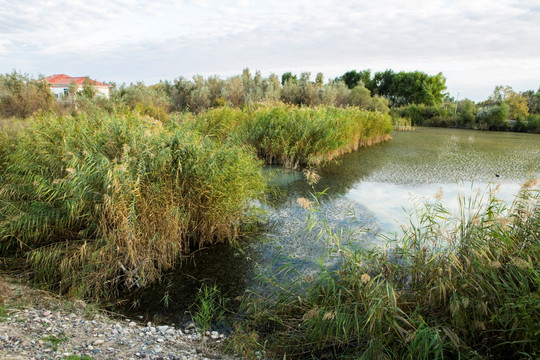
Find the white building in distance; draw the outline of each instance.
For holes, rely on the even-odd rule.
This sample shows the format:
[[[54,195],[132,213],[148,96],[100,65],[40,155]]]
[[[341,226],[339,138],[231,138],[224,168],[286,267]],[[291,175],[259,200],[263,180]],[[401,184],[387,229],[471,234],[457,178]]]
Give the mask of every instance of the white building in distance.
[[[77,87],[76,91],[80,91],[82,88],[84,82],[87,77],[71,77],[67,75],[63,74],[56,74],[54,75],[46,76],[45,80],[50,84],[51,91],[56,98],[60,99],[68,95],[68,90],[71,83],[75,83]],[[96,90],[96,94],[100,94],[105,97],[109,99],[109,91],[111,87],[110,85],[104,84],[88,78],[93,86]]]

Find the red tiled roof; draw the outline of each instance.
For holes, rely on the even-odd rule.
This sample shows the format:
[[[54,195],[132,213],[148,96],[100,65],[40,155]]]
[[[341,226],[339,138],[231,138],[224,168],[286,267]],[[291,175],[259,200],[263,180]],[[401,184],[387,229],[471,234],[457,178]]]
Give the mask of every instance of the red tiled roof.
[[[87,77],[71,77],[67,75],[63,74],[57,74],[51,75],[46,77],[45,80],[49,83],[54,86],[65,86],[69,85],[73,80],[77,85],[82,85],[86,78]],[[90,79],[93,86],[111,87],[112,86]]]

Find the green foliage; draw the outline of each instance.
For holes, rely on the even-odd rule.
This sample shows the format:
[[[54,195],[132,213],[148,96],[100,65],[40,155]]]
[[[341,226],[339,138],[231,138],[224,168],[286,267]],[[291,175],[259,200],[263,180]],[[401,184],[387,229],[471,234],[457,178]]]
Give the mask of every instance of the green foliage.
[[[212,324],[221,321],[225,312],[224,301],[220,296],[219,290],[216,285],[210,286],[204,284],[199,290],[196,299],[196,309],[192,317],[193,321],[196,325],[200,333],[204,336],[207,330],[211,329]]]
[[[9,310],[8,306],[4,305],[0,305],[0,322],[1,322],[5,321],[9,314]]]
[[[123,115],[102,114],[98,116],[79,115],[75,117],[42,116],[35,119],[29,128],[22,131],[0,148],[0,163],[4,164],[0,181],[0,252],[3,256],[14,255],[26,257],[36,283],[76,295],[94,297],[112,297],[117,291],[146,285],[159,278],[161,272],[177,265],[182,256],[203,245],[236,239],[247,201],[260,195],[264,188],[260,165],[245,148],[232,145],[224,147],[219,143],[173,123],[164,126],[156,120],[127,112]]]
[[[455,122],[454,109],[452,104],[436,105],[410,104],[394,110],[400,115],[398,116],[409,118],[412,120],[413,125],[434,126],[451,127],[455,126]]]
[[[259,156],[265,160],[267,164],[283,164],[287,167],[295,168],[300,165],[317,166],[325,163],[345,153],[355,150],[360,146],[368,145],[389,139],[389,134],[392,128],[390,116],[381,113],[366,111],[353,107],[343,109],[332,107],[300,108],[292,106],[281,105],[270,107],[262,107],[254,111],[238,129],[238,138],[255,148]]]
[[[396,73],[391,70],[375,73],[372,79],[370,70],[366,70],[359,72],[353,70],[336,79],[344,81],[351,90],[359,85],[363,85],[374,94],[385,97],[390,100],[392,106],[402,106],[410,104],[423,104],[428,106],[432,106],[440,104],[444,97],[446,88],[445,84],[446,80],[441,73],[432,76],[419,71],[409,72],[403,72]]]
[[[43,79],[33,79],[27,75],[23,75],[14,71],[9,74],[0,75],[0,117],[10,117],[25,118],[36,112],[53,110],[55,105],[53,97],[48,85]]]
[[[535,114],[539,115],[540,113],[540,87],[536,92],[532,90],[531,90],[526,91],[522,93],[520,94],[523,95],[527,101],[528,109],[529,114]]]
[[[516,357],[538,358],[540,346],[540,295],[538,291],[540,280],[540,193],[537,180],[526,183],[511,208],[493,197],[486,201],[460,198],[461,210],[455,217],[439,203],[421,203],[411,217],[411,224],[404,228],[403,236],[392,249],[361,249],[349,247],[337,230],[329,227],[319,209],[311,210],[309,228],[318,223],[328,235],[328,256],[341,256],[341,267],[336,270],[322,266],[315,280],[301,277],[288,283],[269,278],[278,293],[270,297],[254,294],[245,300],[247,315],[244,328],[259,329],[254,346],[265,347],[275,358],[333,358],[438,359],[451,358],[474,359],[504,359]]]
[[[528,119],[527,125],[526,125],[528,133],[529,132],[536,133],[540,133],[540,115],[535,115],[537,114],[533,115],[530,115]]]
[[[291,72],[285,72],[287,73],[283,73],[281,77],[281,85],[283,86],[288,83],[290,82],[292,83],[296,83],[297,81],[297,76],[292,74]]]
[[[457,126],[465,128],[475,128],[476,108],[475,103],[470,100],[466,99],[459,102],[457,112]]]
[[[522,120],[526,120],[529,114],[529,109],[527,101],[527,97],[521,94],[517,94],[510,86],[496,86],[493,95],[487,101],[495,105],[501,105],[505,104],[508,108],[508,118],[515,120],[517,119]]]
[[[352,70],[347,72],[340,77],[339,77],[334,80],[339,81],[343,81],[347,85],[350,90],[360,85],[364,86],[370,90],[373,90],[373,82],[371,78],[371,72],[369,69],[358,72],[356,70]]]
[[[58,345],[66,341],[68,339],[65,336],[59,337],[52,335],[48,335],[48,336],[40,338],[40,340],[42,340],[47,343],[51,345],[49,346],[54,350],[52,351],[57,351],[58,349]],[[60,335],[64,335],[62,332]]]
[[[478,129],[487,130],[506,130],[509,126],[508,120],[509,114],[508,106],[504,103],[503,104],[484,107],[479,109],[476,118],[476,122]]]
[[[165,121],[167,117],[167,113],[171,110],[172,105],[170,100],[167,96],[165,91],[161,85],[148,87],[141,83],[137,83],[127,86],[123,85],[116,91],[112,92],[110,102],[115,103],[117,107],[121,104],[137,112],[142,115],[147,115],[161,121]]]
[[[83,82],[81,92],[80,90],[80,95],[81,95],[87,98],[91,99],[96,95],[97,91],[93,85],[93,84],[92,80],[88,77],[86,77]]]
[[[368,109],[371,104],[371,100],[372,100],[370,91],[365,87],[363,86],[356,86],[351,90],[350,95],[350,104],[354,106],[358,106],[364,109]]]

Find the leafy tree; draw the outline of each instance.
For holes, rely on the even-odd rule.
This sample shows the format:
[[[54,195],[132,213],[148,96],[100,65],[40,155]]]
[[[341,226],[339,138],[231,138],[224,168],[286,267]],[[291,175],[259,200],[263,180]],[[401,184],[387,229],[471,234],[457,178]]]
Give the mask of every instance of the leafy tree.
[[[474,102],[468,99],[466,99],[459,102],[456,117],[457,123],[456,125],[460,127],[474,128],[475,122],[476,112],[476,108]]]
[[[368,109],[371,104],[372,100],[370,91],[365,87],[362,85],[360,85],[353,88],[350,93],[350,104],[352,105],[361,107],[365,109]]]
[[[384,96],[391,99],[391,88],[395,74],[393,70],[388,69],[383,72],[379,72],[375,73],[373,80],[373,88],[372,92],[381,96]]]
[[[352,70],[345,73],[340,77],[335,80],[342,81],[346,84],[349,89],[352,89],[357,86],[360,80],[360,75],[356,70]]]
[[[282,73],[281,81],[281,85],[283,86],[289,82],[293,82],[296,83],[297,81],[297,76],[292,74],[291,72],[287,72],[283,74]]]
[[[89,99],[91,99],[95,96],[97,91],[94,86],[93,82],[89,77],[85,77],[84,82],[83,80],[82,88],[80,92],[80,94]]]
[[[376,95],[372,97],[370,104],[369,103],[368,109],[374,111],[378,111],[384,114],[386,114],[390,112],[388,99],[385,98],[380,96]]]
[[[238,107],[242,106],[245,100],[243,84],[242,79],[238,76],[234,76],[236,77],[229,78],[225,85],[224,90],[224,95],[231,105]]]
[[[509,117],[513,119],[518,119],[522,120],[527,118],[529,114],[529,108],[527,102],[527,97],[521,94],[516,93],[510,86],[496,86],[492,95],[489,100],[493,103],[497,105],[508,104],[508,113]]]
[[[53,96],[50,90],[49,85],[44,79],[34,79],[29,76],[14,71],[11,73],[0,75],[0,116],[7,117],[14,117],[25,118],[38,111],[43,110],[51,110],[55,105]]]
[[[485,130],[504,130],[508,128],[508,120],[509,112],[508,105],[503,103],[500,105],[493,105],[484,107],[479,110],[475,120],[477,124],[478,129]]]
[[[387,71],[375,73],[374,77],[369,86],[375,94],[387,97],[391,102],[393,106],[401,106],[413,103],[417,104],[434,105],[441,104],[445,95],[446,85],[446,81],[441,72],[434,76],[429,75],[420,71],[395,73],[391,70],[385,70]]]
[[[318,87],[322,87],[324,83],[324,79],[323,74],[324,73],[320,72],[318,74],[317,72],[315,83]]]
[[[540,114],[540,88],[535,92],[532,90],[524,91],[526,92],[521,93],[527,100],[529,114]]]

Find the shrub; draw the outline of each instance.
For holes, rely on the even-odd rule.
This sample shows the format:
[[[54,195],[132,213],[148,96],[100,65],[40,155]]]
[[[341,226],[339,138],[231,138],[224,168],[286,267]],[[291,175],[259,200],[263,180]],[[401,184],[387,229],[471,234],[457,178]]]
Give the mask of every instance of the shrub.
[[[26,75],[22,75],[14,71],[10,74],[0,75],[0,117],[12,117],[25,118],[36,112],[43,111],[48,111],[53,109],[55,104],[53,97],[48,85],[43,79],[35,80]]]

